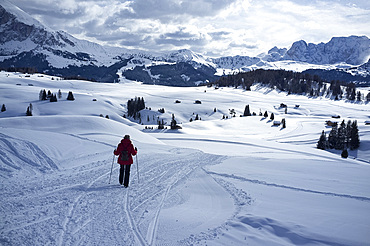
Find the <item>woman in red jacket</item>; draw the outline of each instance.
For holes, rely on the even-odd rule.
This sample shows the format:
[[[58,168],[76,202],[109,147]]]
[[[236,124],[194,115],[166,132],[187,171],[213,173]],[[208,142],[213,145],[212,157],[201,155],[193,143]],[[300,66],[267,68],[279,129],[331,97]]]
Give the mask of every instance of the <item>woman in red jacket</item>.
[[[132,155],[136,156],[137,152],[137,148],[133,146],[129,135],[125,135],[124,137],[118,145],[117,149],[114,150],[114,155],[119,155],[117,162],[117,163],[121,165],[120,169],[119,182],[122,186],[122,183],[126,189],[127,188],[129,183],[130,168],[133,163],[133,160]]]

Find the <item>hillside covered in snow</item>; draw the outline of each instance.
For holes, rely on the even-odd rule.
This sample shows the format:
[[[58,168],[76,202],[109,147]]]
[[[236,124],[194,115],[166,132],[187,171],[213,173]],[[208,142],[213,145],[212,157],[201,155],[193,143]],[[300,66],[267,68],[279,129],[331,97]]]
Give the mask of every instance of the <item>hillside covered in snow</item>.
[[[18,73],[0,72],[0,103],[4,108],[0,114],[0,245],[317,245],[367,245],[370,240],[370,126],[365,124],[369,119],[370,111],[368,103],[342,100],[335,101],[325,97],[313,97],[290,95],[256,84],[248,91],[238,88],[193,87],[179,88],[145,84],[124,80],[119,83],[97,83],[75,80],[64,80],[41,74],[26,75]],[[349,151],[349,158],[343,159],[338,150],[324,151],[316,148],[321,132],[329,133],[328,121],[357,120],[361,143],[358,149]],[[139,149],[131,169],[130,184],[127,190],[118,184],[119,167],[112,152],[125,134],[130,135],[134,145]],[[140,111],[141,117],[135,120],[127,117],[127,101],[136,97],[144,98],[146,108]],[[40,92],[45,89],[58,97],[57,102],[40,99]],[[247,104],[256,116],[241,117]],[[182,129],[170,130],[169,126],[172,116]],[[274,121],[267,117],[259,116],[260,111],[275,115]],[[166,122],[165,129],[157,130],[157,120]],[[286,128],[273,122],[286,119]],[[69,91],[73,92],[74,100],[66,100]],[[27,108],[31,108],[32,116],[26,116]],[[280,107],[281,103],[287,104],[287,110]],[[369,88],[362,88],[364,94]]]

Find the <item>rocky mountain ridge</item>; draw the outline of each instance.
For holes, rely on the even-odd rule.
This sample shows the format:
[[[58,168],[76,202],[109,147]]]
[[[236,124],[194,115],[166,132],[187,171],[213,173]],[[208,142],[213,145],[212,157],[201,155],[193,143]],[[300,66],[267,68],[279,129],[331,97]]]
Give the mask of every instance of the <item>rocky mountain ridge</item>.
[[[214,80],[220,75],[238,71],[246,71],[259,68],[270,69],[305,70],[310,69],[341,69],[345,72],[365,77],[370,75],[369,66],[360,66],[369,61],[370,53],[370,41],[367,36],[334,37],[328,43],[308,44],[303,40],[293,43],[289,49],[275,47],[257,57],[241,56],[234,56],[215,58],[209,58],[189,50],[172,51],[164,54],[153,54],[149,52],[133,51],[115,47],[104,47],[95,43],[78,39],[62,31],[55,31],[45,26],[14,5],[5,0],[0,0],[0,68],[23,67],[34,67],[37,71],[53,75],[58,75],[68,77],[74,77],[78,76],[103,82],[117,82],[123,77],[148,83],[182,86],[193,86],[201,82]]]

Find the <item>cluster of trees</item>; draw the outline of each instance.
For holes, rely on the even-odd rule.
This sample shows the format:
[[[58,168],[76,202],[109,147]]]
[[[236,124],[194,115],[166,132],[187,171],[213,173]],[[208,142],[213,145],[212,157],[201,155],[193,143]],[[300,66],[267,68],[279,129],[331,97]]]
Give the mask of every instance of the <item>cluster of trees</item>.
[[[132,99],[128,100],[127,105],[127,113],[129,117],[133,117],[135,119],[140,118],[139,111],[143,109],[145,109],[145,102],[143,96],[142,98],[138,97],[135,97],[135,99]]]
[[[227,75],[220,78],[214,82],[211,82],[210,85],[215,85],[216,87],[241,87],[246,90],[250,90],[252,85],[255,83],[260,83],[273,88],[295,94],[304,94],[314,96],[332,95],[337,100],[343,97],[344,92],[346,92],[346,96],[348,100],[355,100],[360,101],[364,98],[365,101],[370,101],[370,91],[365,98],[360,91],[356,92],[355,83],[348,83],[336,80],[330,82],[329,88],[327,88],[326,81],[321,79],[318,75],[312,75],[307,73],[303,73],[283,70],[269,70],[259,69],[248,72],[243,72]]]
[[[7,68],[0,68],[0,71],[12,72],[16,72],[32,74],[37,73],[37,68],[33,67],[9,67]]]
[[[331,149],[342,150],[346,152],[348,157],[347,149],[349,148],[352,150],[359,148],[360,145],[359,132],[356,119],[355,121],[348,120],[347,125],[343,119],[340,125],[336,124],[333,125],[328,137],[327,137],[325,132],[323,131],[317,144],[317,148],[325,150],[326,149]]]
[[[62,93],[60,89],[59,89],[57,94],[52,93],[49,89],[47,93],[45,89],[41,90],[40,89],[39,96],[39,100],[43,101],[44,100],[50,100],[50,102],[57,102],[59,97],[60,100],[62,97]],[[67,100],[75,100],[74,96],[73,95],[72,91],[69,91],[67,98]]]

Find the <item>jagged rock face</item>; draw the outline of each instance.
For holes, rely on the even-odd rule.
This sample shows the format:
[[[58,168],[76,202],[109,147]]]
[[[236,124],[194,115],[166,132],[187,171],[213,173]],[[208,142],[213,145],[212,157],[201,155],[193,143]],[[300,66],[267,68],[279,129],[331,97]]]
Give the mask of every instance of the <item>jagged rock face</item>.
[[[357,65],[364,63],[368,57],[370,53],[370,39],[364,36],[359,37],[357,36],[352,36],[348,37],[335,37],[331,39],[328,43],[312,44],[313,43],[308,44],[303,40],[295,42],[282,58],[282,59],[287,60],[292,60],[305,62],[315,64],[334,64],[343,62],[348,64]]]
[[[66,46],[66,42],[70,45],[74,46],[74,43],[70,41],[59,33],[58,32],[52,33],[38,26],[25,24],[17,20],[16,16],[8,12],[0,5],[0,17],[1,21],[0,23],[1,27],[0,32],[0,44],[6,44],[7,42],[14,41],[23,42],[28,39],[37,46],[53,46],[64,47]],[[9,48],[8,51],[12,51]]]
[[[31,34],[34,29],[34,27],[25,24],[17,21],[15,16],[9,13],[1,6],[0,7],[0,27],[1,25],[0,34],[0,44],[5,44],[6,42],[13,41],[17,41],[21,42],[26,40]]]

